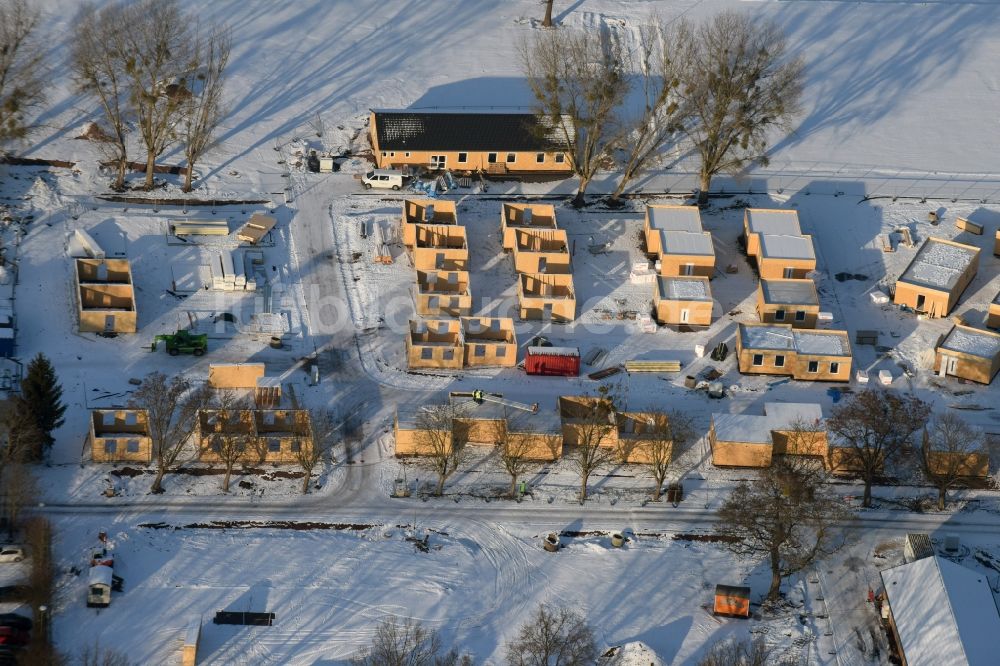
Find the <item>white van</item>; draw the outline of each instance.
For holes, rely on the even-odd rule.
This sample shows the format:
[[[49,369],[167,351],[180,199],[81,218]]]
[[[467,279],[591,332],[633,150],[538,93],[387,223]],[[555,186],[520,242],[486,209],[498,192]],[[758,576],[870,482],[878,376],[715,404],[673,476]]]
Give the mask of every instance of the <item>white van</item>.
[[[391,169],[374,169],[363,175],[361,179],[366,189],[370,189],[374,187],[396,190],[400,190],[403,186],[404,178],[402,171]]]

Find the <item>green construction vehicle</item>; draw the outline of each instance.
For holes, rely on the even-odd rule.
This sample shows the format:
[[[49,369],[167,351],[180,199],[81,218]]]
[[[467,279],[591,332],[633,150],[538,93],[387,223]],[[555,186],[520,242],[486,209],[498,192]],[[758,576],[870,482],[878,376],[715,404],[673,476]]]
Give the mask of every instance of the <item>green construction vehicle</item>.
[[[196,356],[201,356],[206,352],[208,338],[207,334],[194,334],[185,330],[179,330],[173,334],[156,335],[151,345],[151,351],[156,351],[158,341],[164,341],[168,354],[172,356],[176,356],[180,354],[192,354]]]

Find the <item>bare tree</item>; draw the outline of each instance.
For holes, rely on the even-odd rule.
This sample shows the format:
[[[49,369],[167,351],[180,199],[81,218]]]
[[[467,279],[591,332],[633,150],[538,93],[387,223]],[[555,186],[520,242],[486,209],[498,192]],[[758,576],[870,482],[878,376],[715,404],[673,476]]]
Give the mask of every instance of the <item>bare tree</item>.
[[[0,480],[0,500],[2,504],[3,515],[7,524],[8,538],[13,537],[15,530],[19,527],[22,513],[25,508],[36,504],[37,488],[33,471],[28,465],[20,462],[14,462],[4,466]]]
[[[676,409],[668,412],[654,411],[648,414],[649,420],[644,426],[637,447],[645,454],[646,464],[655,483],[652,500],[659,501],[664,483],[669,472],[673,457],[678,447],[683,446],[694,437],[694,429],[692,419],[686,414]]]
[[[601,386],[596,396],[583,396],[584,400],[574,407],[575,414],[571,417],[576,443],[570,447],[568,457],[571,463],[576,467],[580,477],[580,503],[587,500],[589,478],[596,470],[614,460],[618,454],[613,445],[616,434],[615,412],[616,408],[616,394],[606,386]]]
[[[102,646],[99,642],[95,642],[93,645],[89,645],[81,650],[78,660],[79,666],[130,666],[132,662],[130,662],[126,655],[118,651],[108,647]]]
[[[181,134],[187,166],[185,172],[184,192],[191,192],[195,165],[210,150],[217,145],[216,130],[227,112],[223,102],[224,76],[231,50],[231,35],[227,28],[216,28],[207,34],[199,36],[193,48],[192,62],[194,71],[188,77],[188,96],[182,103],[182,113]]]
[[[128,78],[126,72],[126,62],[117,56],[117,51],[109,47],[118,32],[124,29],[118,4],[109,4],[99,10],[89,1],[81,7],[74,21],[76,28],[71,48],[69,63],[78,91],[97,102],[106,124],[100,125],[96,144],[103,155],[115,165],[115,177],[112,187],[118,191],[124,189],[126,172],[128,167],[128,138],[130,122]]]
[[[45,442],[45,434],[38,426],[36,421],[27,404],[21,396],[15,395],[7,401],[6,408],[0,420],[0,475],[8,464],[20,463],[39,459]]]
[[[510,419],[505,411],[504,418],[496,422],[495,431],[498,465],[510,476],[509,496],[516,497],[518,479],[534,466],[533,455],[536,440],[532,433],[512,431]],[[514,431],[520,429],[515,427]]]
[[[308,446],[304,443],[294,452],[296,460],[305,474],[302,486],[302,493],[307,495],[314,469],[325,459],[330,456],[335,440],[335,436],[339,429],[332,414],[326,410],[315,410],[310,413],[310,427],[308,435]]]
[[[835,407],[827,423],[829,431],[847,448],[842,464],[861,473],[864,484],[863,506],[871,507],[871,487],[877,475],[881,473],[886,462],[893,460],[911,442],[912,436],[926,424],[930,410],[929,404],[911,395],[902,395],[880,389],[869,389],[855,394],[843,403]]]
[[[434,473],[437,477],[436,495],[442,495],[445,483],[457,469],[465,454],[464,443],[456,441],[454,434],[454,425],[455,409],[449,404],[442,404],[423,407],[418,411],[415,422],[417,428],[416,439],[417,450],[421,452],[421,465]]]
[[[521,43],[521,56],[523,72],[536,99],[538,113],[548,121],[547,136],[567,154],[579,184],[573,203],[576,207],[584,204],[586,190],[597,171],[607,159],[621,132],[615,113],[630,87],[625,73],[628,59],[619,39],[604,39],[600,31],[559,30],[540,33],[530,42]]]
[[[774,655],[774,649],[770,647],[761,639],[748,639],[738,640],[730,638],[721,640],[713,644],[707,653],[698,662],[696,666],[789,666],[796,662],[785,660],[775,660]]]
[[[983,434],[954,413],[946,412],[936,417],[929,425],[924,427],[921,451],[921,462],[925,474],[938,490],[938,510],[945,510],[948,491],[977,474],[972,458],[976,453],[985,455]]]
[[[30,115],[43,104],[46,98],[44,55],[35,34],[39,16],[38,9],[29,7],[27,0],[0,0],[0,148],[13,141],[24,139],[32,129],[29,120]]]
[[[508,666],[589,666],[595,663],[598,655],[593,631],[582,616],[569,608],[542,604],[536,611],[520,628],[516,637],[505,644],[505,660]]]
[[[394,616],[378,624],[370,646],[351,659],[352,666],[472,666],[472,659],[467,655],[461,655],[453,650],[446,650],[438,633],[408,619],[401,624]]]
[[[542,27],[552,27],[552,17],[554,0],[543,0],[545,5],[545,12],[544,17],[542,23],[541,22]]]
[[[790,123],[799,110],[804,74],[803,60],[789,54],[785,35],[776,23],[747,13],[729,10],[715,15],[696,27],[681,20],[671,34],[672,49],[680,64],[677,68],[680,77],[679,94],[682,105],[691,115],[683,130],[701,158],[699,204],[707,203],[712,177],[723,172],[737,172],[753,162],[767,164],[767,139],[775,128],[790,129]]]
[[[258,461],[262,459],[261,449],[266,456],[266,449],[261,446],[261,438],[257,438],[251,415],[245,402],[231,390],[219,391],[214,407],[214,417],[218,426],[208,437],[202,437],[203,441],[202,446],[208,446],[210,453],[222,463],[224,470],[222,492],[229,493],[231,476],[236,465],[249,459]]]
[[[163,492],[162,480],[167,473],[175,469],[182,452],[198,425],[198,411],[209,403],[209,393],[203,385],[195,388],[184,378],[176,376],[168,380],[164,373],[154,372],[147,375],[128,401],[131,408],[146,410],[153,460],[156,466],[156,472],[150,492],[156,494]]]
[[[852,517],[841,500],[827,491],[823,484],[823,473],[818,465],[806,460],[782,457],[775,460],[769,468],[762,470],[757,480],[741,483],[725,501],[718,511],[721,533],[734,538],[727,545],[735,554],[749,557],[766,556],[772,574],[767,599],[773,601],[779,597],[781,580],[840,548],[842,544],[836,525]]]
[[[688,107],[682,103],[678,95],[681,78],[679,69],[682,63],[673,53],[671,30],[657,17],[649,23],[640,26],[637,63],[644,103],[642,112],[625,122],[627,130],[622,138],[621,145],[625,154],[621,177],[610,199],[612,206],[619,202],[626,186],[657,160],[665,147],[677,140],[684,125]]]

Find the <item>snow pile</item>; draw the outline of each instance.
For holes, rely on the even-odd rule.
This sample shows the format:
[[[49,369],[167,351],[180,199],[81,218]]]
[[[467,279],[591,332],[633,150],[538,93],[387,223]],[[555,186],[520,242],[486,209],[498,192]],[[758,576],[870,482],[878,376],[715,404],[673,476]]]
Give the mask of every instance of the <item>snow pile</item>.
[[[599,661],[599,666],[666,666],[665,662],[647,645],[640,641],[635,641],[613,647],[606,651]]]

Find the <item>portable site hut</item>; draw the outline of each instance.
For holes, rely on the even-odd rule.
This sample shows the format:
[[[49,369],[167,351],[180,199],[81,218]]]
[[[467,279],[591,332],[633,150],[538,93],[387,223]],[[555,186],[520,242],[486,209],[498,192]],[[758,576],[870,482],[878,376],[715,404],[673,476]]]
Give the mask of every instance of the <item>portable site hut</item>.
[[[715,591],[713,611],[715,615],[721,615],[735,617],[750,617],[750,602],[751,588],[744,586],[735,586],[718,584]]]
[[[137,329],[137,315],[132,275],[129,261],[124,259],[76,259],[76,289],[80,332],[123,333],[134,333]]]
[[[93,462],[148,462],[152,460],[152,441],[149,435],[148,422],[148,412],[140,409],[93,409],[91,413],[90,427],[88,439]]]
[[[374,158],[378,169],[411,166],[440,170],[449,169],[464,172],[480,172],[497,175],[543,173],[571,175],[572,171],[569,157],[561,147],[560,137],[548,117],[528,111],[449,109],[376,109],[371,111],[369,129]]]
[[[517,292],[519,307],[519,317],[524,320],[539,319],[544,321],[569,322],[575,320],[576,300],[572,274],[530,274],[522,273],[518,275]]]
[[[556,215],[554,206],[550,204],[504,203],[501,207],[501,232],[504,251],[514,250],[516,231],[521,230],[553,231],[557,229]]]
[[[749,467],[770,467],[773,453],[773,444],[770,421],[766,416],[722,413],[713,415],[708,435],[708,439],[712,453],[712,464],[718,466]]]
[[[90,567],[88,575],[87,607],[105,608],[109,606],[111,602],[111,593],[114,580],[113,567],[105,564],[98,564]]]
[[[937,345],[935,351],[934,372],[943,377],[955,377],[983,384],[989,384],[1000,369],[1000,333],[956,324]]]
[[[489,366],[514,367],[517,363],[517,344],[514,323],[512,318],[465,317],[461,319],[464,342],[464,366],[469,367],[485,367]]]
[[[450,200],[442,199],[404,199],[402,207],[401,226],[403,242],[406,247],[413,247],[416,240],[416,225],[421,224],[444,225],[458,225],[456,203]]]
[[[752,324],[740,323],[736,338],[736,348],[739,369],[742,374],[766,374],[790,376],[798,380],[821,381],[850,381],[852,360],[850,341],[846,332],[836,331],[793,329],[792,324]]]
[[[760,253],[760,236],[765,235],[779,235],[802,236],[801,228],[796,210],[747,208],[744,214],[744,235],[748,256],[757,261]]]
[[[946,317],[958,302],[961,295],[976,275],[979,260],[980,248],[948,240],[931,237],[926,240],[895,284],[894,303],[907,306],[917,312],[933,317]]]
[[[414,228],[415,237],[413,249],[414,268],[418,270],[463,271],[468,270],[469,253],[465,227],[450,225],[432,225],[416,224]]]
[[[789,323],[795,328],[816,328],[820,305],[815,283],[810,279],[761,279],[758,284],[756,309],[761,322],[766,323]]]
[[[603,448],[618,450],[618,429],[614,409],[609,400],[591,396],[559,396],[558,406],[562,427],[564,446],[575,446],[588,441]]]
[[[984,574],[935,555],[885,570],[880,573],[885,593],[882,612],[898,647],[900,660],[906,666],[991,666],[997,663],[997,638],[1000,634],[1000,615],[987,578]]]
[[[451,418],[445,418],[431,410],[418,408],[412,409],[397,410],[394,420],[395,457],[426,455],[451,451],[454,441],[454,427]]]
[[[711,233],[706,231],[660,231],[660,276],[695,276],[712,277],[715,269],[715,253]]]
[[[698,206],[688,206],[653,204],[646,207],[643,231],[647,254],[659,256],[662,250],[660,232],[664,231],[703,232],[700,214]]]
[[[709,326],[712,321],[714,303],[708,277],[699,277],[657,276],[653,298],[655,319],[663,325]]]
[[[436,369],[459,369],[463,368],[464,354],[461,325],[459,319],[439,319],[435,320],[410,320],[408,333],[405,343],[409,369],[429,368]]]
[[[453,316],[461,316],[470,314],[472,309],[472,295],[470,289],[470,274],[466,271],[417,270],[414,296],[417,314],[430,317]]]
[[[580,367],[580,353],[578,348],[572,347],[557,347],[529,346],[526,351],[525,362],[525,373],[531,375],[559,376],[574,377],[579,375]]]
[[[515,272],[522,273],[565,274],[572,272],[567,233],[563,230],[517,229],[515,233],[515,241],[513,249],[513,257]]]
[[[1000,329],[1000,292],[998,292],[989,305],[985,325],[990,328]]]
[[[816,268],[816,258],[812,238],[808,235],[793,235],[761,234],[759,238],[759,253],[756,258],[759,276],[763,278],[803,279]]]

